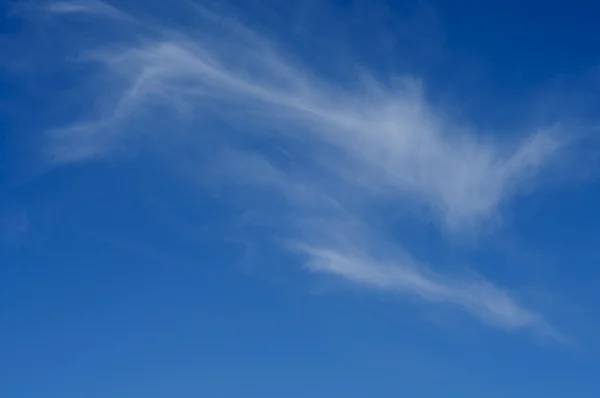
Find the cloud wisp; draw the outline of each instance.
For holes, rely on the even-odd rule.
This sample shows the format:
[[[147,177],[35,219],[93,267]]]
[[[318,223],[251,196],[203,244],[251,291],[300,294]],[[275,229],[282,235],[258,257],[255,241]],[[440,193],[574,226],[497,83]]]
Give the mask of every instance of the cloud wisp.
[[[485,281],[477,282],[456,281],[448,280],[430,271],[424,273],[424,267],[411,264],[409,259],[404,259],[409,264],[388,264],[380,262],[365,254],[336,250],[329,247],[324,248],[301,246],[297,249],[308,256],[310,260],[307,264],[308,269],[315,272],[326,273],[341,277],[359,285],[389,292],[394,292],[415,296],[428,302],[445,304],[459,307],[490,324],[509,330],[532,328],[554,333],[539,315],[521,306],[510,297],[508,293]]]
[[[104,2],[95,0],[81,0],[76,2],[70,1],[62,1],[50,2],[47,6],[45,10],[52,14],[62,14],[66,15],[71,14],[88,14],[94,16],[104,16],[108,18],[121,19],[124,21],[135,21],[135,19],[129,17],[127,14],[120,11],[116,8]]]
[[[520,141],[484,140],[480,132],[452,122],[428,101],[420,81],[413,77],[385,80],[361,76],[352,81],[333,81],[318,75],[304,62],[255,31],[224,17],[194,8],[199,23],[192,28],[126,15],[144,29],[120,41],[107,43],[100,48],[85,48],[80,58],[99,66],[108,104],[97,118],[84,119],[48,132],[48,152],[56,165],[109,157],[126,143],[141,143],[144,139],[193,141],[200,136],[218,136],[214,147],[199,149],[200,164],[211,164],[209,175],[246,186],[266,188],[284,199],[286,206],[283,229],[298,230],[298,218],[313,225],[326,225],[328,239],[352,241],[346,248],[314,244],[319,233],[295,239],[294,247],[307,256],[309,270],[332,274],[380,290],[402,292],[431,302],[452,304],[487,322],[511,330],[524,329],[549,330],[542,316],[522,306],[502,290],[487,282],[448,281],[410,258],[379,260],[368,250],[355,249],[365,246],[342,230],[328,231],[338,220],[361,219],[384,199],[405,209],[426,208],[441,229],[449,233],[477,229],[496,216],[513,197],[522,193],[561,153],[563,143],[555,132],[541,127]],[[112,16],[112,23],[122,23],[124,13],[100,2],[60,2],[48,9],[55,14],[97,11],[104,17]],[[174,112],[169,131],[153,127],[154,110]],[[205,120],[225,120],[235,134],[209,133]],[[270,145],[239,145],[240,141],[278,142],[284,155],[273,155]]]
[[[477,134],[443,120],[427,102],[417,80],[406,78],[395,89],[378,85],[346,88],[332,85],[311,75],[310,71],[289,61],[275,50],[267,40],[230,31],[228,37],[212,38],[209,31],[159,38],[134,46],[90,52],[90,58],[103,64],[111,74],[122,77],[124,90],[105,119],[78,124],[55,133],[56,160],[64,162],[101,155],[115,135],[134,134],[130,132],[114,132],[127,118],[140,111],[151,101],[167,106],[200,109],[222,105],[233,105],[253,111],[252,121],[279,125],[279,133],[300,140],[312,140],[333,148],[351,171],[339,174],[339,178],[356,179],[356,170],[362,179],[346,182],[379,195],[407,197],[426,204],[451,229],[482,221],[494,214],[501,205],[538,174],[562,145],[550,131],[536,131],[521,142],[495,144],[481,141]],[[325,165],[335,173],[340,161]]]

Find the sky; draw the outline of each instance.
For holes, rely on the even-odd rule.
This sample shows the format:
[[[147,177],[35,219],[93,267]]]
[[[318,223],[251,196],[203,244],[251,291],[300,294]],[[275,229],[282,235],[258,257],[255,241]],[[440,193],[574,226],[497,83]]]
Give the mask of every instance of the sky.
[[[600,45],[599,6],[590,1],[304,0],[295,2],[219,0],[0,1],[0,396],[9,398],[374,397],[597,397],[600,392],[600,318],[600,241]]]

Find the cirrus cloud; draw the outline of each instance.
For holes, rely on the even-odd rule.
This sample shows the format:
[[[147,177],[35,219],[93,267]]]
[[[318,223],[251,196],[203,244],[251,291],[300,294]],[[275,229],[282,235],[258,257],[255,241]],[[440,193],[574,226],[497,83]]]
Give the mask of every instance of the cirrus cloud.
[[[103,109],[95,109],[95,117],[85,117],[46,132],[47,153],[55,166],[111,157],[126,145],[143,148],[144,142],[181,142],[176,158],[185,158],[206,177],[244,189],[259,190],[285,203],[279,218],[280,228],[290,234],[293,250],[305,254],[307,270],[336,276],[375,289],[406,294],[433,303],[443,303],[460,308],[489,324],[509,330],[527,329],[557,336],[542,315],[527,307],[490,281],[469,281],[445,275],[406,254],[382,260],[356,236],[370,235],[370,229],[362,226],[358,235],[336,226],[353,219],[367,225],[369,211],[384,201],[395,203],[405,211],[424,207],[445,233],[476,230],[500,214],[502,208],[519,195],[533,192],[530,187],[562,154],[566,144],[559,131],[541,126],[520,139],[486,139],[478,129],[454,123],[429,101],[419,79],[413,76],[385,79],[378,76],[361,76],[352,81],[334,81],[319,75],[289,49],[228,18],[194,7],[199,24],[193,28],[128,14],[103,2],[56,2],[45,10],[57,17],[76,14],[96,14],[105,18],[108,24],[134,24],[120,40],[112,40],[97,48],[77,49],[78,59],[95,65],[96,96],[103,98]],[[214,121],[226,121],[227,132],[219,131]],[[273,152],[275,141],[281,151]]]

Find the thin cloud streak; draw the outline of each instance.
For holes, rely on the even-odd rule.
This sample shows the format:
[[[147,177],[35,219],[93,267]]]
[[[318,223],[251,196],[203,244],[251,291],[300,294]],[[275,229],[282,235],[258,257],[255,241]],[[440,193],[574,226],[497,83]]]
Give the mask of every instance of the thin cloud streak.
[[[563,144],[552,131],[541,129],[520,142],[483,142],[478,132],[452,123],[428,103],[418,78],[404,77],[392,86],[376,83],[332,83],[317,76],[307,67],[255,32],[205,11],[197,15],[203,22],[197,31],[153,24],[146,24],[154,33],[145,39],[107,45],[99,50],[85,49],[86,59],[102,66],[107,81],[119,81],[118,95],[109,111],[97,120],[84,120],[48,133],[50,154],[54,164],[66,164],[109,157],[126,141],[137,142],[150,135],[172,140],[177,139],[177,132],[164,133],[148,128],[135,128],[135,120],[152,118],[152,109],[156,106],[190,116],[205,115],[245,125],[236,132],[249,138],[272,137],[282,140],[292,149],[303,145],[311,151],[308,156],[294,162],[291,171],[258,149],[239,150],[223,137],[223,148],[201,151],[203,158],[212,158],[212,178],[235,182],[239,185],[267,187],[282,196],[288,205],[282,228],[297,231],[299,219],[327,227],[294,246],[310,258],[306,266],[313,271],[326,272],[379,290],[400,292],[431,302],[452,304],[490,324],[510,330],[530,329],[544,334],[551,330],[541,316],[519,304],[505,292],[488,282],[471,283],[456,281],[447,283],[437,274],[428,272],[408,255],[403,260],[407,266],[389,265],[374,259],[369,250],[341,250],[335,244],[328,246],[311,244],[321,232],[331,238],[352,239],[344,229],[327,232],[339,219],[360,218],[383,198],[415,206],[425,205],[445,231],[454,232],[476,229],[500,213],[501,207],[536,179],[561,152]],[[77,10],[76,3],[62,3],[61,10]],[[234,114],[244,110],[245,120],[241,123]],[[361,247],[361,242],[353,242],[352,247]]]
[[[444,303],[460,307],[488,323],[510,330],[526,329],[543,330],[553,333],[551,329],[539,315],[524,308],[505,292],[485,281],[467,283],[463,281],[453,281],[431,272],[425,273],[423,268],[410,263],[410,259],[404,259],[408,263],[392,265],[380,262],[363,253],[349,255],[347,251],[340,251],[329,248],[298,246],[298,251],[307,255],[310,259],[306,266],[311,271],[336,275],[357,284],[384,291],[401,293],[416,296],[428,302]]]
[[[123,12],[105,2],[93,0],[81,0],[77,1],[58,1],[52,2],[45,8],[47,12],[54,14],[61,14],[65,15],[72,14],[86,14],[98,16],[103,16],[109,18],[120,19],[124,21],[134,22],[135,20]]]

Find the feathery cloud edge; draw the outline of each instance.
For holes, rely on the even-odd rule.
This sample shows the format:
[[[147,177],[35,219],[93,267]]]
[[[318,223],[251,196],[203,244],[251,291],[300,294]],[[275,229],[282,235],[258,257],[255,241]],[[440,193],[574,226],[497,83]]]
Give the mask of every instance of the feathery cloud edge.
[[[333,224],[342,216],[361,217],[362,209],[377,202],[379,197],[426,206],[437,219],[442,229],[452,232],[479,226],[498,214],[500,207],[535,179],[561,152],[564,142],[552,131],[540,129],[519,143],[484,142],[478,133],[444,119],[426,100],[418,80],[404,77],[396,87],[382,85],[372,78],[352,86],[328,82],[317,76],[299,62],[294,62],[265,38],[238,23],[195,7],[203,24],[196,32],[144,22],[99,1],[61,2],[47,8],[48,12],[58,14],[96,14],[115,23],[135,23],[156,32],[142,40],[107,45],[99,50],[86,49],[87,59],[101,65],[106,76],[117,77],[120,85],[112,108],[98,119],[84,120],[49,132],[50,152],[56,164],[72,163],[110,156],[123,141],[147,134],[167,134],[131,129],[131,121],[147,113],[149,103],[184,112],[210,109],[217,117],[228,118],[232,108],[249,110],[251,124],[276,126],[265,133],[256,128],[238,129],[238,134],[277,134],[292,143],[301,142],[328,149],[333,156],[319,161],[317,166],[327,178],[324,182],[308,182],[310,175],[299,181],[262,153],[227,149],[216,152],[233,154],[223,166],[227,178],[255,186],[267,186],[289,201],[289,215],[315,221],[314,225]],[[444,303],[461,308],[487,323],[510,330],[527,329],[559,338],[542,316],[522,306],[506,292],[486,281],[472,282],[448,279],[425,269],[408,256],[399,262],[379,260],[343,230],[326,232],[333,241],[340,235],[352,243],[344,248],[299,242],[293,248],[307,257],[306,268],[312,271],[332,274],[370,288],[409,294],[429,302]]]

